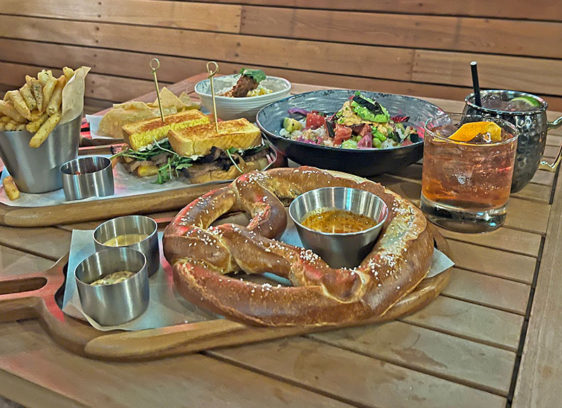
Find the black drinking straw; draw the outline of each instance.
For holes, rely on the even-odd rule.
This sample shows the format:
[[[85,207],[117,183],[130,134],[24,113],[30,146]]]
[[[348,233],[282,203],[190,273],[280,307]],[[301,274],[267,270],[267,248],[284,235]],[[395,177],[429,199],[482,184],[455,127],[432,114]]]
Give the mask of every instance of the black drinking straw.
[[[475,101],[474,101],[476,105],[482,107],[480,89],[479,84],[477,68],[477,63],[478,62],[474,61],[470,63],[471,67],[472,77],[474,93],[475,97]]]

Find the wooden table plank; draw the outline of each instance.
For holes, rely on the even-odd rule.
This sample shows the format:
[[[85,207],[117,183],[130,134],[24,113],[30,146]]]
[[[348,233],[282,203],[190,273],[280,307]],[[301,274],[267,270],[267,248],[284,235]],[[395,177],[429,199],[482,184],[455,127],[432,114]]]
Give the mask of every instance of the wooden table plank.
[[[541,240],[541,235],[533,233],[506,228],[501,228],[497,230],[489,232],[476,234],[470,234],[460,233],[439,228],[440,233],[447,238],[453,239],[459,241],[471,243],[501,250],[505,250],[535,257],[539,255]]]
[[[519,343],[519,336],[524,318],[522,316],[446,297],[439,297],[423,309],[401,320],[427,328],[440,331],[460,337],[506,349],[515,352]]]
[[[261,371],[271,373],[292,382],[295,382],[331,395],[339,395],[362,406],[377,407],[411,408],[413,403],[417,407],[449,407],[453,398],[457,408],[468,407],[504,407],[505,398],[397,366],[369,357],[300,337],[211,352],[211,354],[232,362]]]
[[[562,399],[562,389],[559,382],[562,377],[562,353],[560,353],[560,340],[562,336],[562,325],[560,319],[562,307],[562,280],[561,276],[562,254],[561,246],[562,238],[562,177],[558,177],[550,221],[545,241],[543,254],[536,284],[533,303],[530,315],[519,373],[512,407],[519,408],[559,406]]]
[[[0,245],[0,269],[2,276],[14,276],[43,271],[52,266],[53,261],[33,255],[11,248]]]
[[[502,251],[494,249],[452,240],[448,240],[453,259],[457,267],[467,269],[473,271],[509,279],[529,284],[531,283],[535,269],[536,259],[529,256]]]
[[[549,203],[551,197],[552,187],[545,185],[530,182],[523,189],[516,193],[512,193],[512,197],[522,198],[531,200],[540,201],[547,203]]]
[[[89,406],[118,407],[156,407],[164,405],[174,407],[210,406],[251,407],[285,407],[295,401],[306,406],[325,407],[342,407],[347,405],[295,386],[197,354],[154,361],[147,363],[115,363],[92,360],[77,356],[57,346],[34,320],[20,323],[3,324],[0,339],[0,370],[4,370],[29,382],[41,385],[41,389],[50,389],[64,396]],[[0,393],[25,404],[37,396],[13,395],[0,382]]]
[[[70,241],[70,233],[56,228],[33,228],[25,229],[0,226],[0,244],[11,247],[20,249],[30,253],[36,254],[55,261],[68,252]]]
[[[507,396],[509,390],[511,373],[515,362],[515,353],[441,333],[398,321],[382,324],[308,335],[311,338],[385,361],[481,389]]]
[[[554,181],[554,173],[548,171],[542,170],[538,170],[535,174],[531,181],[533,183],[549,186],[552,186]]]
[[[531,286],[527,284],[512,281],[469,271],[457,268],[453,268],[451,272],[451,279],[449,284],[441,294],[458,299],[473,302],[484,306],[496,308],[524,316],[526,312]]]

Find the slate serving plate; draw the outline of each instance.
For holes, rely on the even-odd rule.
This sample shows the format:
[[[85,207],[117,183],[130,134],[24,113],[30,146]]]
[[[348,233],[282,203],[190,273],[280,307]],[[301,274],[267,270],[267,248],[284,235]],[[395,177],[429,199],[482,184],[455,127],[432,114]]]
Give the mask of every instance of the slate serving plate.
[[[266,106],[259,111],[256,120],[259,127],[271,142],[287,157],[300,164],[313,166],[326,169],[342,171],[360,176],[372,176],[397,170],[417,161],[423,157],[423,140],[410,145],[384,149],[344,149],[317,145],[291,140],[280,136],[283,119],[289,115],[288,110],[295,107],[331,114],[340,109],[344,102],[354,95],[355,90],[338,90],[314,91],[296,95],[274,102]],[[416,127],[423,131],[423,125],[429,119],[445,113],[442,109],[422,99],[400,95],[361,91],[362,94],[379,102],[387,109],[391,116],[401,115],[409,116],[408,124]]]

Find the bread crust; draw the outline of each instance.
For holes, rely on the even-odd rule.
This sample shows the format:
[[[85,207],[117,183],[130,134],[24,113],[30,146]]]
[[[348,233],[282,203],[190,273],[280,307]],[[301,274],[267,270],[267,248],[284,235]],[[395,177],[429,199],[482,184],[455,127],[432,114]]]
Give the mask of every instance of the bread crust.
[[[166,257],[173,266],[175,284],[179,292],[190,301],[235,320],[257,325],[278,326],[321,326],[348,323],[382,315],[394,304],[417,286],[429,270],[433,253],[433,238],[426,220],[420,210],[407,200],[371,181],[357,181],[311,167],[301,167],[296,169],[285,168],[244,174],[227,187],[211,192],[192,202],[177,215],[164,233],[164,249]],[[382,197],[389,209],[389,214],[378,241],[372,250],[356,269],[332,269],[319,257],[311,251],[289,245],[276,240],[286,228],[286,212],[282,201],[292,199],[310,189],[337,186],[364,189]],[[290,279],[294,286],[290,287],[263,285],[241,280],[224,275],[242,270],[249,273],[272,272]],[[209,227],[220,215],[240,210],[250,213],[251,220],[247,227],[231,224]]]

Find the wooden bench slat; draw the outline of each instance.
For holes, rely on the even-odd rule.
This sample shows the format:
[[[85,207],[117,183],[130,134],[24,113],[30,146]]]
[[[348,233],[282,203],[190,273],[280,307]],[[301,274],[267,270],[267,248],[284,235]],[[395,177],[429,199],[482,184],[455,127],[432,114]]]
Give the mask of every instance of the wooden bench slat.
[[[478,52],[500,54],[537,56],[545,58],[560,58],[562,54],[558,39],[562,37],[562,25],[550,22],[546,22],[446,16],[413,15],[323,10],[244,6],[243,11],[244,16],[240,30],[242,34],[316,40],[417,48],[423,48]]]
[[[367,11],[394,12],[409,14],[464,15],[469,16],[500,16],[504,18],[529,19],[562,20],[562,12],[555,2],[548,0],[541,0],[531,3],[525,2],[517,3],[517,7],[513,7],[513,2],[509,0],[484,1],[474,0],[461,1],[457,0],[444,2],[439,0],[409,0],[374,2],[359,0],[348,0],[344,2],[340,0],[246,0],[197,0],[208,3],[241,3],[255,5],[261,5],[300,8]]]
[[[0,12],[4,14],[11,14],[60,19],[81,20],[97,22],[109,22],[203,30],[238,33],[240,29],[241,6],[237,5],[205,4],[188,2],[129,0],[110,1],[106,2],[83,0],[27,0],[23,3],[16,0],[3,0]]]

